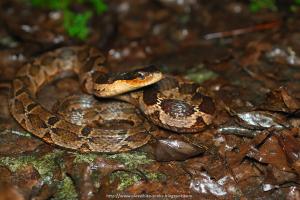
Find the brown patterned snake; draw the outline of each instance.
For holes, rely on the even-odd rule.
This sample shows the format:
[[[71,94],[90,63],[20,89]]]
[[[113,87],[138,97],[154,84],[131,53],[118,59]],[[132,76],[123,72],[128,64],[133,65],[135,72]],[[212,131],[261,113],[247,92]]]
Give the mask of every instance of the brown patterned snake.
[[[41,87],[51,81],[60,74],[67,71],[76,72],[86,91],[100,97],[111,97],[126,93],[126,94],[118,96],[119,99],[127,101],[138,107],[145,115],[150,120],[155,124],[168,129],[179,132],[196,132],[201,130],[211,123],[215,109],[212,99],[200,93],[196,84],[188,83],[182,83],[171,77],[164,78],[160,72],[150,67],[135,71],[123,73],[110,73],[103,66],[105,60],[102,54],[94,48],[84,47],[64,47],[54,51],[48,52],[35,59],[21,68],[13,81],[10,102],[10,110],[13,116],[23,128],[40,138],[47,143],[58,145],[58,146],[83,152],[122,152],[137,148],[147,143],[150,138],[148,127],[143,124],[125,129],[110,130],[105,128],[93,128],[89,126],[72,124],[56,114],[54,114],[42,107],[36,100],[36,94]],[[146,87],[140,90],[136,90],[142,87]]]

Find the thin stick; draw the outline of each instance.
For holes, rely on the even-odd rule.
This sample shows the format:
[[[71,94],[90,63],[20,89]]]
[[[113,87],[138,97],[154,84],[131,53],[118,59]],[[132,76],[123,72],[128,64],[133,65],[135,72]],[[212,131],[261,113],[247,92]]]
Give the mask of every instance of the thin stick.
[[[260,24],[253,26],[244,28],[236,29],[228,31],[211,33],[204,35],[204,38],[207,40],[220,38],[234,36],[249,33],[258,31],[271,29],[279,27],[281,23],[282,22],[278,20],[278,21],[269,22],[269,23]]]

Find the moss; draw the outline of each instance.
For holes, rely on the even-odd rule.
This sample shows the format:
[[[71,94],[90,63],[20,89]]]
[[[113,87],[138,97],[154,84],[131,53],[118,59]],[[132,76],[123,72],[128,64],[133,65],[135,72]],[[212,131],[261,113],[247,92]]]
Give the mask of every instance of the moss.
[[[123,153],[111,155],[106,155],[107,158],[119,161],[120,162],[125,165],[128,169],[132,169],[136,168],[140,165],[147,164],[153,162],[153,160],[148,157],[146,153],[142,152],[131,152],[127,153]]]
[[[91,153],[74,153],[75,157],[74,161],[72,162],[77,163],[90,163],[94,162],[94,161],[98,156],[97,154]]]
[[[121,182],[119,182],[117,190],[122,191],[127,188],[138,182],[142,180],[142,176],[136,173],[132,173],[124,171],[116,171],[118,172],[114,172],[110,177],[110,182],[112,183],[117,179]],[[165,180],[166,176],[165,175],[161,173],[149,172],[143,172],[149,181],[154,181]]]
[[[201,83],[207,80],[209,80],[217,77],[217,74],[214,72],[205,68],[203,67],[205,66],[199,65],[201,66],[192,69],[187,72],[186,77],[188,79],[193,81],[197,83]]]
[[[64,151],[60,150],[56,151],[45,155],[41,157],[37,157],[36,155],[26,155],[14,157],[4,157],[0,158],[0,165],[3,165],[7,167],[13,172],[15,172],[20,169],[27,165],[31,165],[38,171],[42,178],[44,182],[50,184],[54,182],[53,178],[53,174],[54,170],[58,167],[62,167],[63,162],[58,161],[60,160]],[[124,164],[127,169],[132,170],[138,168],[138,166],[146,164],[153,162],[153,160],[148,157],[146,153],[142,152],[131,152],[127,153],[123,153],[111,155],[104,154],[104,156],[109,159],[116,160]],[[122,190],[135,183],[141,180],[142,176],[136,173],[131,173],[120,171],[111,174],[112,181],[117,178],[121,181],[118,187],[119,190]],[[76,199],[76,194],[75,189],[72,182],[70,178],[66,177],[63,181],[58,183],[59,192],[55,196],[54,200],[63,199]],[[100,155],[91,153],[89,154],[74,153],[75,156],[74,163],[80,163],[85,162],[89,163],[93,162]],[[163,176],[161,174],[149,172],[150,173],[145,172],[145,174],[149,180],[161,180]],[[95,172],[93,175],[94,184],[98,182],[100,174]]]
[[[166,176],[166,175],[161,173],[155,172],[150,172],[146,174],[146,175],[149,180],[156,181],[154,180],[159,181],[165,181],[167,177]]]
[[[126,166],[126,167],[131,169],[135,168],[140,165],[145,164],[147,164],[153,162],[153,160],[149,158],[147,154],[143,152],[131,152],[115,154],[110,154],[84,153],[80,153],[74,152],[73,154],[75,157],[73,162],[76,163],[93,163],[97,157],[102,156],[108,159],[115,160],[120,162]]]
[[[105,156],[109,159],[115,160],[123,164],[124,164],[127,169],[132,171],[133,172],[119,171],[115,172],[110,175],[110,182],[114,182],[117,178],[120,182],[117,189],[119,190],[123,190],[137,182],[141,181],[143,176],[138,173],[140,172],[135,172],[135,169],[139,168],[140,165],[148,164],[152,162],[153,162],[153,160],[149,158],[147,154],[143,152],[131,152],[127,153],[123,153],[111,155],[107,155]],[[160,180],[163,176],[162,174],[150,172],[141,172],[150,180]]]
[[[132,170],[136,169],[139,165],[147,164],[153,162],[153,160],[149,158],[148,157],[146,153],[142,152],[129,152],[127,153],[122,153],[110,155],[108,154],[102,154],[100,155],[105,157],[105,158],[117,161],[123,164],[128,170]],[[115,172],[117,173],[113,173],[113,177],[119,177],[122,182],[120,186],[118,187],[122,188],[126,188],[127,185],[131,185],[136,182],[140,180],[140,176],[135,174],[131,174],[123,173]],[[89,163],[93,163],[95,160],[99,155],[100,154],[94,154],[92,153],[88,154],[74,153],[75,156],[74,163],[82,163],[84,162]],[[92,179],[95,186],[96,187],[100,187],[98,179],[99,180],[101,176],[102,175],[95,171],[92,175]],[[149,174],[150,179],[155,179],[155,174]]]
[[[53,176],[53,172],[58,166],[56,159],[61,156],[62,151],[58,151],[56,152],[50,153],[45,155],[41,157],[31,156],[28,155],[15,157],[4,157],[0,158],[0,165],[3,165],[7,167],[13,172],[15,172],[20,169],[23,168],[28,165],[31,165],[38,171],[42,178],[44,182],[49,183],[50,183],[54,180],[52,180]]]
[[[32,165],[39,173],[44,183],[49,184],[53,184],[57,185],[57,191],[54,196],[53,200],[73,200],[77,199],[77,194],[73,183],[71,179],[67,176],[61,181],[53,180],[53,173],[58,166],[59,168],[60,162],[57,160],[61,158],[63,151],[57,149],[57,151],[47,154],[41,157],[33,156],[29,155],[14,157],[4,157],[0,158],[0,165],[3,165],[9,168],[12,172],[16,172],[16,171],[21,169],[28,165]]]
[[[59,182],[57,186],[58,190],[57,191],[52,199],[53,200],[77,200],[78,198],[76,191],[76,189],[70,177],[66,176],[63,180]]]
[[[111,174],[110,179],[110,183],[114,182],[117,179],[121,180],[120,181],[118,185],[118,186],[117,190],[121,190],[121,191],[127,188],[135,183],[140,181],[142,179],[137,174],[133,174],[123,171],[118,171]]]

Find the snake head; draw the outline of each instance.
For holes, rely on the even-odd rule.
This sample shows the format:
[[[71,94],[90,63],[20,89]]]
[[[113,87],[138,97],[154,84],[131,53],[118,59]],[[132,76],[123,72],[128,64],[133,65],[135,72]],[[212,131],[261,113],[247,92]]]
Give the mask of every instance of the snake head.
[[[101,97],[110,97],[114,96],[135,90],[139,89],[146,86],[153,84],[161,80],[163,77],[162,73],[154,66],[152,65],[147,67],[128,72],[116,73],[112,73],[102,74],[95,79],[94,84],[94,95]]]

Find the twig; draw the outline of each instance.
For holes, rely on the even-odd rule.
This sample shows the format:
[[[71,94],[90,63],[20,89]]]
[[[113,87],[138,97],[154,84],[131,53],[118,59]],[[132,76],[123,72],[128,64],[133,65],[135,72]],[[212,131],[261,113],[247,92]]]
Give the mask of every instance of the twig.
[[[260,24],[253,26],[244,28],[236,29],[228,31],[218,32],[205,34],[204,37],[207,40],[221,38],[234,36],[254,32],[271,29],[279,27],[281,25],[281,21],[277,20],[272,22]]]

